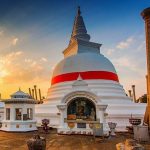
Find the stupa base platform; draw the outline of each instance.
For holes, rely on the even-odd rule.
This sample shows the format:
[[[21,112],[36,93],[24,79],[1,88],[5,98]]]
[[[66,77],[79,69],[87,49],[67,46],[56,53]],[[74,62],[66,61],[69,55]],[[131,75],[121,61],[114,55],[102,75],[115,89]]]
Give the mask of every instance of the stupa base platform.
[[[37,129],[36,125],[36,121],[23,121],[25,122],[19,121],[11,122],[7,121],[3,121],[2,124],[2,128],[1,126],[0,130],[10,132],[23,132],[36,131]]]

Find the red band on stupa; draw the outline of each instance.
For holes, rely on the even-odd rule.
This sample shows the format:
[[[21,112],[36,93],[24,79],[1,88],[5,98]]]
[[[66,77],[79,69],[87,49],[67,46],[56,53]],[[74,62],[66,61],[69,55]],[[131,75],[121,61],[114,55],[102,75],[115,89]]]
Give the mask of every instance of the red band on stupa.
[[[83,80],[92,80],[99,79],[106,80],[110,80],[114,81],[119,82],[119,80],[117,74],[111,72],[103,71],[87,71],[85,72],[78,72],[68,73],[56,76],[52,78],[51,85],[55,85],[54,84],[68,81],[72,81],[77,80],[77,79],[80,73],[80,77],[81,76]]]

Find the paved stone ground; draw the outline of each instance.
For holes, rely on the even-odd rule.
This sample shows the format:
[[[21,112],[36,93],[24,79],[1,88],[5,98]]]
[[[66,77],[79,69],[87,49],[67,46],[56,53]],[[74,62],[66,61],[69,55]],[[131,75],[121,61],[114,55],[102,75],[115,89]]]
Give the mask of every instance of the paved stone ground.
[[[46,134],[47,146],[47,150],[116,150],[115,145],[118,143],[123,141],[127,138],[132,138],[132,135],[128,134],[118,133],[116,137],[115,138],[107,139],[102,140],[101,138],[97,138],[94,140],[93,136],[75,135],[57,135],[55,130],[51,130],[49,134]],[[12,133],[4,132],[0,131],[0,150],[28,150],[26,143],[27,140],[33,136],[33,134],[37,133],[38,132],[34,132],[22,133]],[[146,150],[150,150],[150,142],[146,142],[148,143],[141,143],[145,146]],[[39,132],[38,133],[40,133],[40,135],[45,137],[45,134]]]

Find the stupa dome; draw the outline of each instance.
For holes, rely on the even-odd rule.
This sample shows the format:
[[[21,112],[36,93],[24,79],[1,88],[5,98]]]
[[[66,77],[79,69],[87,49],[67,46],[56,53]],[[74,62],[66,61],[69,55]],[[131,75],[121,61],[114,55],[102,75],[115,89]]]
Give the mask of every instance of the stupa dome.
[[[53,72],[52,83],[53,84],[61,82],[68,81],[76,80],[80,74],[83,79],[102,79],[118,81],[118,77],[116,73],[116,71],[113,65],[104,55],[100,54],[93,53],[87,52],[89,53],[80,53],[76,55],[73,55],[69,57],[65,58],[57,64]]]
[[[80,7],[78,7],[77,14],[74,21],[73,28],[68,46],[64,51],[63,49],[64,58],[54,67],[50,88],[48,89],[47,96],[42,105],[36,105],[36,116],[38,116],[38,123],[44,118],[48,118],[51,120],[52,126],[57,127],[57,132],[60,134],[86,134],[90,135],[93,131],[90,126],[90,124],[100,124],[101,127],[103,127],[101,131],[105,134],[109,134],[108,127],[108,122],[117,122],[117,131],[126,131],[126,127],[129,123],[128,119],[132,113],[137,115],[135,116],[141,117],[137,114],[143,114],[145,110],[144,104],[142,107],[132,102],[131,98],[128,97],[125,92],[122,85],[119,83],[118,76],[115,69],[113,65],[101,52],[101,44],[93,42],[90,39],[91,35],[89,34],[84,22],[83,18],[81,15]]]
[[[100,50],[101,44],[92,42],[90,40],[90,36],[87,32],[87,30],[84,23],[82,15],[79,7],[76,15],[70,40],[68,47],[63,51],[64,57],[64,59],[57,64],[53,72],[53,74],[51,84],[53,85],[57,83],[62,83],[64,82],[77,80],[78,76],[80,75],[83,80],[112,80],[118,82],[118,78],[117,74],[113,65],[105,56],[100,53]]]

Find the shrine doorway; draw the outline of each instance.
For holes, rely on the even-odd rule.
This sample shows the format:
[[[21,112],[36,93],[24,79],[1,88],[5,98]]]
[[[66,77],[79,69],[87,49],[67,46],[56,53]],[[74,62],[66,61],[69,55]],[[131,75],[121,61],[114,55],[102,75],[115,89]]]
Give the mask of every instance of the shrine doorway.
[[[96,121],[96,108],[94,103],[89,99],[85,97],[75,97],[75,98],[71,100],[68,104],[67,109],[67,119],[72,120],[79,120],[92,121]]]

